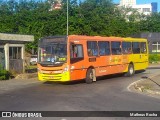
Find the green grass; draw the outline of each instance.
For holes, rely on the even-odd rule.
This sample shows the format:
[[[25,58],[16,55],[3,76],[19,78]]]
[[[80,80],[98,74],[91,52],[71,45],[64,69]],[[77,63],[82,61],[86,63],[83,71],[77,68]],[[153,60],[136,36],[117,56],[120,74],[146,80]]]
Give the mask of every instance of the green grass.
[[[9,79],[10,74],[9,73],[9,72],[5,70],[0,66],[0,80],[5,80]]]
[[[149,54],[149,62],[152,63],[156,63],[160,62],[160,54]]]

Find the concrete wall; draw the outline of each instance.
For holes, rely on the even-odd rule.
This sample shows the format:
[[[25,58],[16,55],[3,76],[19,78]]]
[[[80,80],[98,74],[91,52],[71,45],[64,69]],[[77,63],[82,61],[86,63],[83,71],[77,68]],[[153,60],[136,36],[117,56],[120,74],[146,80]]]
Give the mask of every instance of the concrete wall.
[[[0,33],[0,43],[1,47],[5,48],[4,49],[5,55],[5,68],[6,70],[10,70],[12,65],[12,67],[14,66],[15,68],[11,68],[16,70],[17,69],[16,67],[16,63],[18,61],[18,58],[16,62],[16,58],[14,61],[9,60],[9,48],[12,47],[21,47],[21,61],[22,65],[21,63],[23,69],[20,71],[23,72],[25,71],[24,67],[25,63],[24,57],[25,59],[25,46],[24,44],[28,42],[33,42],[34,40],[34,36],[30,35],[26,35],[10,34]],[[15,63],[10,64],[10,62],[15,62]],[[21,67],[20,65],[19,67]]]

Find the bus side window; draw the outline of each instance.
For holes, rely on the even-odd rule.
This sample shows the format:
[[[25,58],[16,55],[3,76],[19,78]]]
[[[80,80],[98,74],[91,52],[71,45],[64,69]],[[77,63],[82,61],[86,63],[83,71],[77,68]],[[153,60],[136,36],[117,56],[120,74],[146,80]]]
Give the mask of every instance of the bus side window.
[[[111,44],[111,48],[113,56],[114,55],[120,55],[121,53],[121,42],[117,41],[112,41]]]
[[[146,48],[146,44],[147,43],[143,42],[141,44],[141,53],[146,53],[147,52]]]
[[[76,58],[77,56],[77,50],[76,45],[71,45],[70,50],[71,59],[72,58]]]
[[[132,52],[131,46],[131,42],[122,42],[122,50],[123,54],[131,54]]]
[[[132,44],[133,48],[132,46],[133,50],[133,54],[139,54],[140,52],[140,43],[138,42],[133,42]]]
[[[98,49],[97,42],[95,41],[87,41],[87,48],[88,56],[98,56]]]
[[[94,55],[93,54],[91,49],[88,49],[88,55],[90,56]]]
[[[71,58],[83,58],[83,50],[82,45],[78,44],[74,45],[71,45],[71,49],[70,47],[71,51],[70,49]]]
[[[109,55],[110,53],[110,46],[108,41],[99,41],[98,43],[99,51],[99,55],[102,56]]]

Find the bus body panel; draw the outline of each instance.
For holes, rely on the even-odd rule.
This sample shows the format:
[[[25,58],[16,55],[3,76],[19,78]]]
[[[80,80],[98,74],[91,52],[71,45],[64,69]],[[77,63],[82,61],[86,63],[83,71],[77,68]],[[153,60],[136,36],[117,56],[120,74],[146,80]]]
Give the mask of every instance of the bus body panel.
[[[148,66],[148,44],[146,39],[140,38],[123,38],[124,40],[125,41],[134,43],[132,42],[139,42],[140,43],[145,42],[146,44],[146,53],[142,53],[134,54],[133,53],[129,55],[129,61],[127,62],[132,63],[133,63],[135,71],[136,70],[142,70],[147,68]]]
[[[39,63],[38,65],[38,70],[39,68],[38,73],[38,79],[41,81],[63,81],[61,82],[66,81],[70,81],[70,72],[68,71],[64,71],[64,70],[67,65],[68,64],[66,64],[61,67],[42,67]]]
[[[71,80],[84,79],[86,76],[87,69],[90,67],[92,67],[94,68],[96,72],[96,76],[101,76],[111,74],[120,73],[118,72],[123,72],[125,68],[124,67],[122,64],[122,57],[121,55],[117,55],[99,56],[93,56],[89,57],[87,53],[88,52],[84,52],[84,57],[85,59],[76,63],[71,64],[71,69],[73,65],[73,67],[77,70],[72,70],[71,75]],[[98,36],[94,37],[82,36],[70,36],[69,39],[69,41],[74,43],[77,44],[83,44],[83,47],[84,51],[88,51],[87,50],[86,42],[89,41],[120,41],[121,43],[122,39],[123,38],[113,37],[102,37]]]
[[[41,70],[38,71],[38,76],[39,80],[44,81],[69,81],[76,80],[85,79],[86,77],[87,70],[91,67],[91,68],[95,69],[96,77],[106,75],[127,72],[129,64],[133,63],[135,71],[136,70],[140,70],[145,69],[148,67],[148,45],[146,39],[132,38],[109,37],[91,36],[83,36],[73,35],[69,35],[67,41],[67,61],[64,65],[57,67],[42,67],[39,63],[37,68]],[[95,56],[89,56],[87,50],[87,41],[97,41],[95,42],[102,41],[107,41],[111,44],[112,41],[125,42],[145,42],[146,44],[147,53],[140,54],[132,54],[134,53],[129,54],[111,55],[113,54],[102,56],[99,55]],[[83,58],[77,59],[71,59],[71,50],[72,44],[75,45],[82,45],[83,53]],[[67,67],[67,71],[63,70]],[[111,45],[110,47],[110,52],[111,50]]]

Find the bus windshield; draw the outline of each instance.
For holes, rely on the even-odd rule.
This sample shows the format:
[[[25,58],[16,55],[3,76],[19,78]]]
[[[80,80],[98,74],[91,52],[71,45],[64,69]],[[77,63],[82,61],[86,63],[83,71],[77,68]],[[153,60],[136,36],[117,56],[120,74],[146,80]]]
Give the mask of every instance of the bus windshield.
[[[67,44],[63,43],[65,44],[61,43],[47,43],[49,44],[41,45],[39,48],[39,61],[37,61],[41,64],[45,64],[45,65],[49,64],[47,65],[61,64],[65,63],[67,60]]]

